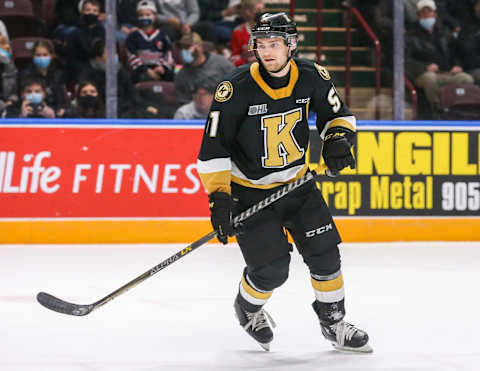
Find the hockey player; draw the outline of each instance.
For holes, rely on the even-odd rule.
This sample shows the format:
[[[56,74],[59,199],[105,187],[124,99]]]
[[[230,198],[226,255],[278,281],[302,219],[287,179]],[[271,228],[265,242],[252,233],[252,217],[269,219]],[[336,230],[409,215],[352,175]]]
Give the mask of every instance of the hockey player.
[[[292,58],[297,48],[297,26],[286,13],[266,14],[261,16],[251,32],[250,45],[258,61],[238,68],[218,84],[205,129],[198,161],[198,171],[203,184],[208,193],[212,224],[220,241],[226,245],[227,237],[235,234],[231,222],[232,212],[239,213],[277,190],[280,186],[296,180],[309,171],[305,157],[308,150],[309,132],[307,118],[310,110],[317,113],[317,128],[324,143],[322,156],[331,172],[336,173],[348,166],[355,168],[355,161],[350,150],[355,141],[356,119],[341,100],[326,69],[313,62]],[[237,238],[246,264],[234,304],[235,312],[242,327],[267,351],[273,338],[272,327],[276,327],[263,307],[275,289],[284,283],[288,276],[291,248],[284,229],[289,231],[311,274],[311,281],[316,299],[313,303],[313,308],[319,318],[322,334],[339,350],[371,352],[367,333],[344,321],[344,290],[338,245],[341,240],[328,208],[320,192],[312,181],[245,221]]]

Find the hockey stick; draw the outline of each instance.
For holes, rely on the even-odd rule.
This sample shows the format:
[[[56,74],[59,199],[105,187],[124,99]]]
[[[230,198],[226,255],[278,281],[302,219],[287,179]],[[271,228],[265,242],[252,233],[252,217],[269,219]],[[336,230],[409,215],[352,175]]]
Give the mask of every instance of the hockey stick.
[[[215,230],[202,237],[142,274],[103,298],[91,304],[84,305],[71,303],[44,292],[37,293],[37,299],[40,304],[49,309],[61,313],[76,316],[84,316],[99,308],[120,295],[139,284],[173,263],[185,256],[217,236]],[[277,191],[233,218],[233,223],[234,227],[238,227],[241,223],[247,219],[291,192],[314,179],[319,179],[317,174],[308,172],[307,174],[293,182],[286,185]],[[334,175],[327,169],[325,165],[320,165],[319,172],[323,173],[328,176]]]

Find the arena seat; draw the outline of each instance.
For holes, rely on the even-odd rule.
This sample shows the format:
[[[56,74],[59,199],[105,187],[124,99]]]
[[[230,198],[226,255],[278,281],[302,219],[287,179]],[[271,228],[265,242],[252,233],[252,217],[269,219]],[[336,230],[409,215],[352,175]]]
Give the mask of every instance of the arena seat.
[[[179,106],[176,96],[176,91],[174,82],[164,81],[149,81],[145,82],[140,82],[135,85],[141,110],[149,106],[155,107],[159,112],[157,116],[159,118],[172,118],[176,110]]]
[[[0,0],[0,18],[5,23],[11,39],[24,36],[44,36],[46,31],[46,26],[42,19],[36,17],[33,8],[31,0]]]
[[[450,84],[442,87],[440,95],[442,112],[441,115],[441,119],[450,120],[480,120],[480,87],[476,85],[466,85]]]

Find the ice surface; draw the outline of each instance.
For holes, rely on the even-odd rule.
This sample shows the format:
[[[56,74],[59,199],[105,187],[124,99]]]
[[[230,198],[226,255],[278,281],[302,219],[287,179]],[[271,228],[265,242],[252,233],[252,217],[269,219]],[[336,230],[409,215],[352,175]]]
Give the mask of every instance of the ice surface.
[[[369,355],[337,353],[323,337],[311,306],[313,295],[307,270],[297,253],[293,254],[289,280],[275,292],[266,307],[277,323],[270,354],[265,352],[244,333],[234,318],[232,305],[243,266],[241,254],[237,246],[208,245],[201,248],[86,317],[73,317],[49,311],[35,301],[36,292],[44,291],[75,303],[88,304],[94,302],[165,259],[186,245],[138,245],[0,246],[0,371],[147,371],[174,370],[224,371],[233,370],[286,371],[329,370],[480,370],[480,243],[396,243],[392,244],[343,244],[342,252],[346,294],[347,320],[369,332],[374,353]]]

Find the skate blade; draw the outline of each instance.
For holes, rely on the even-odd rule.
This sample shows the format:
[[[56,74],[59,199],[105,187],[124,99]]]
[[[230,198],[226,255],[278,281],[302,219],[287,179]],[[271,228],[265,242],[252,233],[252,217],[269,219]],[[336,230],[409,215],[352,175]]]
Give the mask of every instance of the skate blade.
[[[340,346],[335,343],[332,343],[332,345],[336,350],[344,352],[352,353],[373,353],[373,349],[368,343],[361,347],[356,348],[343,346]]]
[[[268,352],[270,351],[270,343],[263,343],[257,342],[262,348],[264,350]]]

